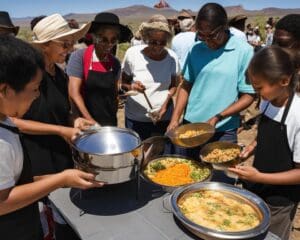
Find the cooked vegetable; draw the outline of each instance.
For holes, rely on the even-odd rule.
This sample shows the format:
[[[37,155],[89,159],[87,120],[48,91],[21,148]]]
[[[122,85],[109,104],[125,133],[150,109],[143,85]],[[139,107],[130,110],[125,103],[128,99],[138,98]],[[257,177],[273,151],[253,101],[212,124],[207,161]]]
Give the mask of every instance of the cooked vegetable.
[[[181,158],[175,158],[167,157],[163,159],[155,161],[149,163],[144,172],[153,182],[163,185],[168,186],[178,186],[192,183],[202,181],[208,178],[210,174],[210,168],[196,164],[189,160]]]
[[[240,149],[236,148],[230,148],[226,149],[215,149],[213,150],[205,156],[203,156],[203,160],[210,163],[221,163],[229,161],[235,159],[239,156],[240,152]]]
[[[245,202],[238,201],[233,198],[229,197],[221,192],[209,190],[203,190],[191,193],[184,196],[179,200],[178,205],[183,214],[190,220],[200,225],[214,230],[225,231],[230,231],[235,232],[248,230],[257,226],[260,222],[260,218],[258,214],[253,207]]]
[[[187,130],[186,132],[179,134],[179,138],[183,139],[184,138],[191,138],[205,133],[207,131],[201,130]]]

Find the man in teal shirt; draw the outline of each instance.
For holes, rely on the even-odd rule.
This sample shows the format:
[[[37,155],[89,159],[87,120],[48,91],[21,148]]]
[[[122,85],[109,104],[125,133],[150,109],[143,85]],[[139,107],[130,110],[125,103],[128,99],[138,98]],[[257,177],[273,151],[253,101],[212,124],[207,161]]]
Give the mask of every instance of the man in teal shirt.
[[[193,86],[189,96],[185,115],[184,119],[190,122],[206,122],[218,113],[220,113],[229,106],[238,100],[239,93],[243,93],[254,94],[252,86],[246,83],[246,77],[245,73],[249,63],[253,55],[253,48],[247,43],[231,35],[225,45],[220,48],[215,50],[208,47],[205,42],[198,42],[193,48],[189,54],[186,63],[183,75],[185,80]],[[227,117],[223,120],[217,123],[217,131],[224,131],[239,128],[239,119],[238,114]]]
[[[184,123],[193,122],[207,122],[216,127],[216,133],[211,141],[226,141],[237,142],[237,129],[239,126],[239,113],[248,107],[254,100],[254,91],[251,85],[246,83],[246,70],[253,55],[253,48],[247,43],[230,34],[227,24],[227,14],[223,7],[215,3],[207,3],[199,10],[196,22],[197,35],[200,42],[196,43],[190,51],[185,63],[183,73],[184,80],[180,86],[174,110],[168,130],[178,127],[180,119],[185,109],[184,119]],[[187,155],[196,159],[199,159],[199,148],[189,151]]]

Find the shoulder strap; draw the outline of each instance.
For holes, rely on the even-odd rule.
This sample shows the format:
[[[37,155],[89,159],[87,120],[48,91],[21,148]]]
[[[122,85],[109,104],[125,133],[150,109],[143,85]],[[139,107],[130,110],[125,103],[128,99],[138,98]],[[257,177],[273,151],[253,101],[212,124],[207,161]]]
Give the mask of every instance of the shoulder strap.
[[[84,80],[88,79],[87,78],[90,65],[90,64],[92,60],[92,56],[94,48],[94,45],[90,45],[85,51],[83,57],[84,76]]]
[[[1,127],[10,131],[16,134],[19,134],[20,136],[20,132],[18,128],[16,127],[11,126],[1,123],[0,122],[0,127]]]
[[[290,108],[292,101],[294,97],[294,93],[292,93],[289,97],[288,101],[284,110],[284,112],[281,120],[281,124],[284,124]]]

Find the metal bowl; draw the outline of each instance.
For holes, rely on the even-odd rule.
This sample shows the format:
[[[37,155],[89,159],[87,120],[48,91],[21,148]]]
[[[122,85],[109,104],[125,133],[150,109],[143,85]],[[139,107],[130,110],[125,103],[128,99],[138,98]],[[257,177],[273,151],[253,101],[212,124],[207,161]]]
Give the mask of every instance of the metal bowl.
[[[263,200],[259,197],[253,193],[243,189],[230,185],[222,183],[214,182],[203,182],[190,185],[176,190],[172,193],[171,200],[171,204],[172,212],[176,217],[186,228],[199,237],[206,240],[227,239],[238,239],[257,240],[264,239],[268,231],[269,226],[271,217],[269,208]],[[225,195],[238,201],[251,205],[260,217],[260,224],[254,228],[244,231],[234,232],[230,232],[215,230],[199,225],[186,218],[179,208],[178,203],[180,199],[190,193],[199,191],[200,190],[209,190],[220,191]]]
[[[244,159],[242,159],[238,156],[234,158],[230,159],[226,159],[226,161],[220,163],[216,163],[209,161],[205,161],[205,156],[212,152],[215,149],[222,149],[220,150],[228,149],[232,148],[237,149],[240,151],[242,150],[242,146],[239,145],[234,143],[222,141],[218,141],[216,142],[208,143],[201,149],[200,154],[200,159],[204,162],[211,164],[214,169],[224,171],[230,177],[236,177],[236,175],[228,171],[227,172],[227,168],[232,167],[234,167],[244,161]]]
[[[177,145],[182,147],[189,148],[195,147],[201,145],[205,143],[213,136],[215,132],[215,128],[211,125],[207,123],[188,123],[190,124],[185,124],[178,127],[167,132],[166,135],[170,138],[173,143]],[[184,133],[189,130],[201,130],[205,131],[205,133],[189,138],[179,138],[179,135]]]
[[[145,161],[143,162],[140,170],[140,174],[144,180],[145,180],[151,183],[152,184],[162,187],[165,191],[170,193],[174,191],[176,189],[180,187],[189,185],[191,184],[189,184],[174,186],[163,185],[155,182],[150,179],[144,172],[148,165],[148,164],[152,163],[156,161],[159,161],[166,158],[179,158],[188,160],[194,163],[200,167],[205,167],[209,168],[210,172],[210,175],[205,179],[201,181],[208,181],[211,179],[212,175],[212,171],[211,166],[204,163],[198,162],[190,158],[184,156],[178,155],[164,155],[146,162]]]

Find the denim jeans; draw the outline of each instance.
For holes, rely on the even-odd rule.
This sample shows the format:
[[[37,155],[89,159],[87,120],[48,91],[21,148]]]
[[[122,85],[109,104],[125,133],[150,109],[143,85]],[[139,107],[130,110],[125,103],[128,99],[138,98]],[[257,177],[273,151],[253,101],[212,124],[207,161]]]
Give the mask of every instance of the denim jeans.
[[[125,127],[133,130],[138,133],[142,141],[150,137],[155,136],[160,136],[164,135],[169,124],[169,121],[161,121],[154,124],[151,122],[143,122],[132,120],[126,117],[125,120]],[[161,154],[169,154],[174,153],[174,145],[169,142],[165,144],[165,148],[163,153]]]

